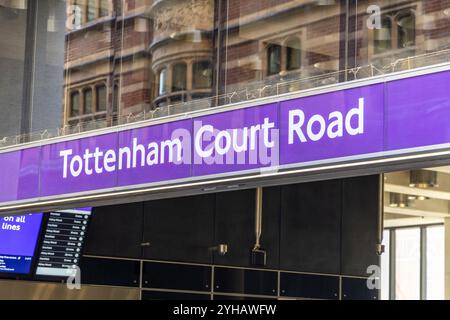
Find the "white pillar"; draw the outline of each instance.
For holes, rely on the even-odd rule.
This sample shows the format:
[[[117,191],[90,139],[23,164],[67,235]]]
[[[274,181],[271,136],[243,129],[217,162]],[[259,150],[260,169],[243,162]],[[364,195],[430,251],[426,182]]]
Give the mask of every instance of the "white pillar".
[[[445,298],[446,300],[450,300],[450,218],[445,218],[445,232],[444,255],[445,263]]]

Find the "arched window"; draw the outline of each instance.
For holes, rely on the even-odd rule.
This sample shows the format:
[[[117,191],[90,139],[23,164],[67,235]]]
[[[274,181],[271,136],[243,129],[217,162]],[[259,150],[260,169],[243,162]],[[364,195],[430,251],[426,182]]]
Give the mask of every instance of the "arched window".
[[[84,109],[84,114],[88,114],[92,113],[92,89],[90,88],[83,90]]]
[[[300,69],[301,65],[301,43],[299,39],[290,39],[286,44],[286,68],[288,71],[293,70]]]
[[[380,53],[392,49],[392,22],[390,17],[386,16],[385,16],[381,18],[381,28],[377,29],[374,29],[374,49],[375,53]]]
[[[87,3],[87,22],[93,21],[96,17],[96,12],[97,10],[96,5],[96,1],[94,0],[88,0]]]
[[[158,94],[159,96],[163,95],[167,93],[167,68],[164,68],[160,70],[159,75],[159,85]]]
[[[267,49],[267,73],[268,75],[272,75],[279,74],[281,70],[281,47],[280,45],[272,44]]]
[[[78,116],[80,113],[80,96],[79,92],[72,92],[70,96],[70,116],[73,117]]]
[[[96,87],[96,110],[97,112],[106,111],[107,107],[107,93],[106,86],[104,85],[100,85]]]
[[[193,87],[194,89],[198,89],[211,88],[212,84],[212,69],[211,62],[207,61],[200,61],[193,64]]]
[[[407,12],[398,16],[396,22],[397,22],[398,38],[398,48],[409,48],[414,46],[416,41],[415,36],[416,38],[415,23],[415,15],[411,12]]]
[[[182,91],[186,90],[186,86],[187,80],[186,81],[187,71],[187,67],[185,63],[178,63],[173,66],[172,75],[172,92]]]

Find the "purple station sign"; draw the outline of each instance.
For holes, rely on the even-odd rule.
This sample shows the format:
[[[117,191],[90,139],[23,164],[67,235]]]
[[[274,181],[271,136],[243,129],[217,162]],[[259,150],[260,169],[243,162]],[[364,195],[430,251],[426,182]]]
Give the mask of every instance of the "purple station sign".
[[[443,147],[450,142],[450,71],[374,84],[244,108],[230,110],[147,126],[47,144],[22,150],[0,153],[0,203],[79,193],[87,191],[102,191],[162,183],[178,183],[189,178],[209,178],[222,174],[246,173],[269,168],[300,166],[325,162],[335,162],[357,157],[364,158],[379,156],[384,152],[414,151],[422,147]]]

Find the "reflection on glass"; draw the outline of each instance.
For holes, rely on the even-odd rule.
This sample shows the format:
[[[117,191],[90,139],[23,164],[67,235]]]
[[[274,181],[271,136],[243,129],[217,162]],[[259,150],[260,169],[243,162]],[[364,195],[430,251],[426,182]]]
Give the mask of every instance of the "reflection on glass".
[[[293,70],[299,69],[301,66],[301,47],[300,40],[298,39],[291,39],[291,40],[287,42],[286,46],[287,54],[287,64],[286,68],[288,71]]]
[[[113,100],[113,108],[112,112],[116,114],[119,108],[119,100],[120,94],[119,90],[119,86],[117,83],[114,85]]]
[[[83,97],[84,109],[83,107],[84,114],[87,114],[92,113],[92,89],[90,88],[83,90]]]
[[[108,0],[100,0],[99,14],[99,18],[100,17],[108,16],[109,14],[109,7]]]
[[[193,88],[196,89],[210,88],[212,85],[212,67],[210,62],[208,61],[202,61],[198,62],[193,63]]]
[[[445,289],[444,286],[445,282],[444,265],[445,267],[444,252],[444,245],[445,241],[444,234],[444,226],[434,226],[432,227],[427,227],[426,232],[426,240],[427,238],[426,251],[427,256],[426,259],[427,264],[426,267],[426,282],[427,286],[426,291],[426,296],[427,300],[444,300]]]
[[[381,300],[390,300],[390,230],[384,230],[383,235],[383,244],[385,248],[384,252],[381,256],[381,261],[380,265],[381,269]]]
[[[73,116],[78,116],[80,113],[80,96],[79,92],[73,92],[71,95],[71,99],[70,104],[71,110],[70,114],[73,118]]]
[[[378,53],[384,52],[392,48],[392,25],[391,18],[388,16],[384,16],[381,20],[381,28],[379,28],[375,29],[374,34],[374,42],[375,52]]]
[[[46,71],[35,67],[37,79],[34,88],[33,102],[50,95],[39,91],[47,75],[52,75],[51,88],[59,87],[59,97],[39,100],[40,106],[54,106],[48,114],[55,114],[54,119],[45,123],[49,128],[77,125],[81,118],[70,111],[71,92],[79,90],[83,101],[83,90],[90,86],[93,91],[93,109],[107,109],[104,115],[97,115],[95,121],[104,120],[104,125],[112,125],[111,116],[116,109],[119,122],[128,122],[140,118],[129,116],[145,113],[180,99],[187,102],[183,108],[224,104],[314,88],[339,82],[370,77],[393,72],[450,62],[450,15],[448,2],[442,0],[330,1],[276,0],[271,1],[251,0],[120,1],[106,0],[41,0],[39,4],[36,38],[36,66],[49,65]],[[22,94],[16,90],[24,87],[23,71],[17,61],[23,60],[25,47],[26,11],[0,7],[0,22],[3,32],[0,36],[1,48],[7,48],[0,53],[1,70],[8,73],[1,78],[2,98],[10,109],[20,110]],[[105,83],[108,100],[97,107],[95,87]],[[217,95],[221,97],[205,102],[188,104],[191,100],[208,98]],[[379,21],[368,8],[372,5],[378,6],[380,11]],[[37,108],[33,106],[34,118],[46,112],[43,107]],[[120,96],[112,94],[116,83],[120,83]],[[12,128],[4,129],[0,136],[16,133]],[[11,126],[18,129],[17,119],[10,119]],[[183,96],[171,98],[183,90]],[[18,70],[13,76],[8,70]],[[40,51],[44,43],[46,48]]]
[[[161,70],[159,74],[159,95],[164,95],[167,91],[167,69],[165,68]]]
[[[396,281],[395,296],[397,300],[421,300],[420,290],[420,228],[406,228],[404,229],[398,229],[395,231],[396,235],[396,264],[395,277]]]
[[[94,0],[87,0],[87,21],[89,22],[95,19],[96,15],[96,1]]]
[[[279,45],[273,44],[269,46],[267,50],[268,62],[268,75],[272,75],[279,74],[281,70],[281,46]]]
[[[75,27],[77,27],[82,26],[80,25],[84,23],[84,13],[85,15],[84,1],[82,0],[75,0],[74,3],[73,13],[74,15],[74,19],[73,23]]]
[[[101,85],[96,87],[96,110],[97,112],[102,111],[106,111],[107,103],[107,94],[106,87],[105,85]]]
[[[179,63],[175,65],[174,65],[173,69],[172,84],[172,92],[181,91],[187,90],[186,89],[186,85],[187,67],[185,63]]]

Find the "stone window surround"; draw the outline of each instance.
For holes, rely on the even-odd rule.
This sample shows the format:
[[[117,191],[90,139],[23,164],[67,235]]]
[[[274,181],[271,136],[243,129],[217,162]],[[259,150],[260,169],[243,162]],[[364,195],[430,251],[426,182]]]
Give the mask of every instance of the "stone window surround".
[[[109,91],[106,80],[102,80],[104,81],[99,81],[94,83],[90,85],[82,86],[78,88],[70,90],[69,97],[69,109],[68,118],[73,119],[85,116],[92,115],[100,113],[107,113],[108,109],[108,100]],[[103,86],[104,86],[106,90],[106,100],[107,102],[105,110],[97,110],[97,104],[98,100],[97,93],[97,88]],[[84,92],[89,89],[92,90],[92,112],[86,113],[85,110]],[[79,108],[78,115],[73,115],[72,110],[73,110],[72,101],[72,97],[74,93],[79,93]]]
[[[280,74],[269,74],[268,66],[269,56],[269,48],[274,45],[277,45],[281,47],[281,56],[280,69],[280,73],[286,73],[302,69],[304,61],[303,51],[301,47],[302,45],[302,41],[301,36],[295,36],[291,35],[284,38],[280,41],[272,40],[274,41],[266,41],[265,46],[264,55],[265,76],[270,77],[278,76]],[[299,68],[287,70],[288,49],[287,44],[293,41],[298,41],[300,44],[300,64]]]
[[[193,86],[193,67],[195,63],[206,62],[204,61],[211,63],[211,60],[207,58],[201,59],[196,58],[196,59],[177,60],[165,65],[158,68],[156,80],[155,82],[156,88],[155,92],[159,93],[158,94],[158,98],[170,95],[174,93],[179,93],[197,91],[202,91],[208,88],[204,88],[194,89]],[[186,91],[172,91],[173,73],[173,67],[179,64],[183,64],[183,62],[186,66]],[[160,72],[165,69],[167,70],[166,81],[166,91],[163,95],[159,95],[160,78]]]
[[[95,10],[95,14],[94,19],[90,20],[88,20],[88,16],[89,6],[88,4],[89,0],[78,0],[78,2],[81,2],[82,8],[82,10],[81,25],[85,24],[100,18],[104,17],[105,15],[101,16],[101,0],[94,0],[95,5],[94,6]],[[107,16],[111,14],[111,9],[109,5],[108,4],[108,9],[107,7],[108,12]],[[72,0],[72,5],[75,5],[76,1],[77,0]]]
[[[415,21],[417,31],[417,18],[416,10],[410,6],[409,8],[393,9],[386,12],[382,12],[381,19],[386,18],[390,19],[391,27],[390,33],[391,35],[391,47],[386,54],[386,52],[376,52],[375,37],[375,30],[369,30],[368,34],[369,40],[369,44],[368,48],[369,52],[369,57],[375,58],[379,56],[383,56],[387,54],[393,50],[403,50],[409,48],[400,48],[398,45],[398,32],[397,23],[399,18],[403,18],[408,15],[412,15]],[[416,36],[416,42],[417,40],[417,34]]]

